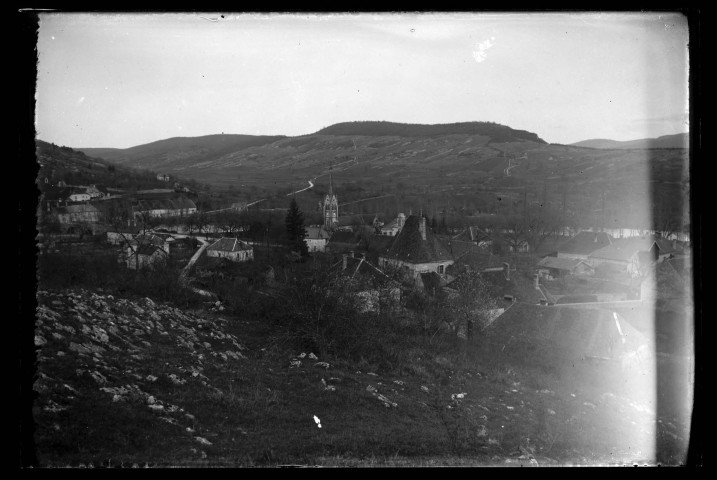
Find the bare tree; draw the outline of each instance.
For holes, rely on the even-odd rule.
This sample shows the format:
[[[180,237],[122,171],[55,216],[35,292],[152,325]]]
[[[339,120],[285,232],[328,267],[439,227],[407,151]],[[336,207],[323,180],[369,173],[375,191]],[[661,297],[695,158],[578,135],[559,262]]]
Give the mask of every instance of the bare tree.
[[[456,323],[465,325],[466,336],[469,341],[472,338],[476,322],[482,327],[484,322],[488,317],[488,312],[496,307],[496,302],[489,292],[488,286],[479,272],[469,270],[460,275],[455,281],[451,283],[451,289],[457,293],[448,301],[448,307],[452,314]]]

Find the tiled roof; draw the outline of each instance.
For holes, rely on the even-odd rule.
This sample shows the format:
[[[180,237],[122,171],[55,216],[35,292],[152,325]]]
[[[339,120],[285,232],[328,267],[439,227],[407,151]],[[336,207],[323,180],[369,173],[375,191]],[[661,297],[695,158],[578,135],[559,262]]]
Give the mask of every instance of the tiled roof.
[[[588,255],[595,251],[611,244],[612,242],[612,237],[608,234],[604,232],[594,232],[582,231],[556,249],[559,253],[583,255]]]
[[[328,232],[322,227],[308,226],[310,227],[305,227],[306,235],[307,239],[317,240],[324,239],[328,240],[330,236]]]
[[[250,250],[253,248],[251,246],[235,238],[229,238],[225,237],[218,240],[208,247],[207,248],[208,251],[217,251],[234,252],[241,251]]]
[[[396,259],[415,264],[447,260],[453,260],[453,257],[445,245],[444,245],[435,237],[427,226],[425,227],[426,240],[423,240],[420,232],[419,227],[421,221],[425,222],[425,218],[411,215],[407,218],[403,227],[388,250],[384,255],[390,258]]]

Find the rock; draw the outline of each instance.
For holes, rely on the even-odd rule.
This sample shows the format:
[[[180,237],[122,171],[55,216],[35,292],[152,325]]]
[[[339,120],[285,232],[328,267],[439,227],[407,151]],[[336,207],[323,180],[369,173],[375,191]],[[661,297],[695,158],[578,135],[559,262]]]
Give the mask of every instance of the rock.
[[[147,375],[146,380],[152,382],[153,382],[157,381],[158,377],[151,375]]]
[[[203,445],[211,445],[213,444],[206,439],[202,437],[197,437],[199,436],[193,438]]]
[[[37,346],[41,346],[46,344],[48,342],[42,336],[36,335],[35,334],[34,340],[34,344]]]

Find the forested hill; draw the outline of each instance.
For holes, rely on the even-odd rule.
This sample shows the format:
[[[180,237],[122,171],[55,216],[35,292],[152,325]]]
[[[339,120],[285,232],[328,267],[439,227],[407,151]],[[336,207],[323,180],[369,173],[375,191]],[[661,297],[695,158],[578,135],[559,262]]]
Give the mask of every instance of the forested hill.
[[[315,135],[358,136],[388,136],[411,137],[429,137],[447,135],[478,135],[490,137],[492,142],[497,143],[521,141],[530,141],[543,144],[547,143],[534,133],[522,130],[516,130],[509,127],[491,122],[466,122],[447,124],[439,124],[433,125],[398,123],[382,121],[355,121],[335,124],[318,131]]]

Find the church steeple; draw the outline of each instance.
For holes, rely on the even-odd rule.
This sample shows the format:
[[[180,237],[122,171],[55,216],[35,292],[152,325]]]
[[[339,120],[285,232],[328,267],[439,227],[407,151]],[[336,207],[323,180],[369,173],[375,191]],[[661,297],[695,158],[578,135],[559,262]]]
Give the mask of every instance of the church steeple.
[[[323,207],[324,219],[324,227],[327,229],[333,229],[338,223],[338,203],[337,196],[333,193],[332,176],[332,164],[330,164],[329,173],[330,180],[328,193],[325,198]]]

